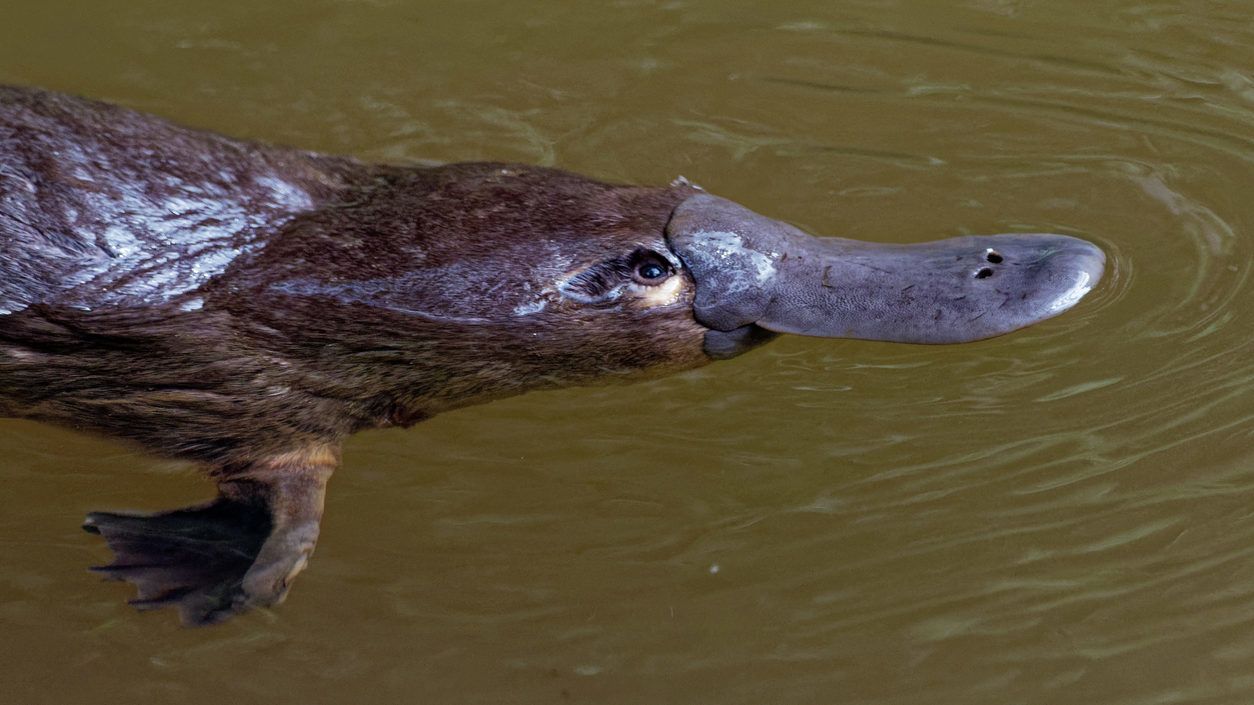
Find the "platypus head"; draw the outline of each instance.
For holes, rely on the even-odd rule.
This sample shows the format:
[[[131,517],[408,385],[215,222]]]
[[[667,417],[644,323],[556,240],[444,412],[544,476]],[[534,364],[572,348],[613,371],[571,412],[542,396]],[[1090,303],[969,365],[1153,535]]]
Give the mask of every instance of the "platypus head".
[[[264,283],[246,303],[278,329],[299,322],[293,337],[333,352],[340,367],[346,359],[387,361],[393,389],[409,384],[405,406],[425,414],[533,389],[666,373],[737,355],[782,333],[917,343],[957,343],[1003,334],[1058,314],[1075,304],[1101,277],[1105,256],[1094,245],[1063,235],[1001,235],[957,238],[916,245],[883,245],[812,235],[681,182],[666,188],[615,186],[554,170],[508,165],[466,164],[409,173],[392,192],[357,206],[326,210],[269,246],[255,263],[256,280]],[[259,295],[291,295],[284,303],[263,303]],[[301,303],[317,307],[310,315],[295,315]]]
[[[783,333],[811,336],[928,344],[962,343],[998,336],[1057,315],[1075,305],[1101,279],[1105,258],[1102,250],[1083,240],[1058,234],[1012,234],[959,237],[911,245],[870,243],[833,237],[817,237],[717,196],[695,191],[683,198],[669,215],[662,233],[639,233],[646,237],[620,244],[617,255],[567,273],[555,289],[570,303],[692,318],[703,329],[702,348],[708,358],[723,359],[740,354]]]

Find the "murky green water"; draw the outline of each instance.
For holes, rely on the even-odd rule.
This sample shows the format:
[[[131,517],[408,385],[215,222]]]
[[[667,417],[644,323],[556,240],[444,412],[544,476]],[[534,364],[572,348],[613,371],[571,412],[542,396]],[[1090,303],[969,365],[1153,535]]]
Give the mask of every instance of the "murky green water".
[[[1048,229],[1098,240],[1112,257],[1106,280],[1075,312],[1013,336],[949,349],[789,338],[735,361],[644,385],[543,393],[442,416],[409,431],[367,433],[353,440],[332,487],[319,553],[284,607],[208,630],[180,630],[172,613],[133,614],[126,586],[100,583],[83,568],[108,558],[101,541],[77,529],[88,509],[178,507],[212,493],[199,477],[103,440],[17,421],[0,422],[0,699],[7,703],[163,702],[684,703],[1249,703],[1254,696],[1254,282],[1254,2],[798,2],[428,3],[382,0],[265,2],[8,0],[0,11],[0,79],[98,96],[223,132],[380,159],[501,159],[555,165],[612,180],[661,184],[682,173],[714,192],[817,231],[900,243],[962,233]]]

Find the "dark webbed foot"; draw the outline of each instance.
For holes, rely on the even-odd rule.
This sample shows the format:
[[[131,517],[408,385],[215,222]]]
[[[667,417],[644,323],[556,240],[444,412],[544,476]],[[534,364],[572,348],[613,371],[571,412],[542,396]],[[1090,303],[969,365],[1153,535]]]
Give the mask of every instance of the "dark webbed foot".
[[[136,586],[138,595],[129,602],[142,610],[177,604],[183,621],[190,625],[215,623],[246,608],[247,597],[241,584],[271,530],[269,514],[265,507],[220,498],[209,504],[148,515],[93,512],[87,516],[83,528],[104,538],[116,557],[112,564],[91,569],[113,580],[124,580]]]
[[[277,604],[284,599],[296,575],[304,568],[317,543],[327,472],[286,467],[221,483],[219,498],[206,504],[155,514],[90,513],[82,528],[103,537],[116,558],[110,565],[92,568],[109,579],[126,581],[136,586],[138,595],[129,602],[142,610],[175,605],[186,625],[216,624],[250,608]]]

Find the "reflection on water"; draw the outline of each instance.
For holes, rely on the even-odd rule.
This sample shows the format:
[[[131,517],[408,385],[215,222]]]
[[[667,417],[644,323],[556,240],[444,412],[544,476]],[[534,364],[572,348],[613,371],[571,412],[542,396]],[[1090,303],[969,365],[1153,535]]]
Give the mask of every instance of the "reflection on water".
[[[121,587],[97,584],[82,568],[107,556],[76,524],[87,509],[172,507],[210,494],[195,474],[96,439],[26,423],[1,423],[0,618],[6,639],[0,689],[8,702],[261,698],[288,703],[361,697],[380,702],[865,703],[1249,702],[1254,635],[1254,358],[1251,354],[1251,164],[1254,160],[1254,31],[1245,4],[1029,3],[979,0],[947,8],[925,3],[626,2],[576,8],[568,3],[277,2],[231,7],[199,2],[10,3],[0,30],[0,79],[86,93],[232,133],[387,160],[505,159],[556,165],[611,179],[664,184],[680,173],[721,195],[820,232],[903,243],[965,233],[1054,230],[1099,241],[1109,254],[1107,278],[1074,312],[1014,336],[948,349],[786,338],[746,357],[647,385],[542,393],[440,417],[409,431],[365,434],[349,445],[313,566],[284,608],[210,630],[180,631],[171,615],[132,615]]]

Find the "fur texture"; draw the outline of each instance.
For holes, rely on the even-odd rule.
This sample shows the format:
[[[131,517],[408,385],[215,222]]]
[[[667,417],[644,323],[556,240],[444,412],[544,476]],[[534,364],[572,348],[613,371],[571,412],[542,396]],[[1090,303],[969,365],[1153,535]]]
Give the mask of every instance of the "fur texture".
[[[664,227],[676,205],[694,192],[691,187],[647,188],[608,185],[560,171],[505,164],[457,164],[429,169],[381,166],[225,139],[114,106],[30,89],[2,88],[0,100],[0,413],[97,431],[137,442],[158,453],[202,462],[226,478],[268,457],[339,441],[362,428],[412,423],[444,410],[545,387],[635,378],[704,364],[703,329],[691,316],[692,283],[666,245]],[[679,282],[667,301],[649,299],[654,287],[632,281],[631,261],[658,256]]]

